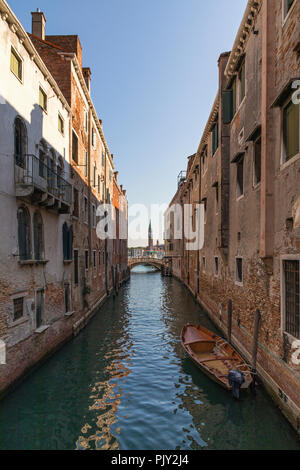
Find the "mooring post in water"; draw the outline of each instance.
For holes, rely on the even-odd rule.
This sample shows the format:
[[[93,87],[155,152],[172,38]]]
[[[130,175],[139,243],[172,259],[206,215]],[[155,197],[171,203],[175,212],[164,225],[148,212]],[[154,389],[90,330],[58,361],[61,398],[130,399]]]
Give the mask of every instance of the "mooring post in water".
[[[254,390],[256,379],[257,357],[258,345],[259,329],[260,325],[261,315],[260,310],[257,309],[255,313],[254,334],[253,339],[252,360],[252,379],[253,379],[252,383],[252,387]]]
[[[231,345],[231,341],[232,323],[232,300],[229,300],[228,303],[228,322],[227,329],[228,327],[227,333],[228,337],[228,341]]]

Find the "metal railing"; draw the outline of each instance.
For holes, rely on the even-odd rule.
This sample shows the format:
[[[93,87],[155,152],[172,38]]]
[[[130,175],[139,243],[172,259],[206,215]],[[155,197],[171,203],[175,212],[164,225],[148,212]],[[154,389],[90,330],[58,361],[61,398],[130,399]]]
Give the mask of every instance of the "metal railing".
[[[72,205],[72,185],[65,180],[61,175],[42,160],[32,154],[28,154],[24,156],[21,166],[19,160],[16,160],[15,165],[15,181],[17,185],[29,186],[31,185],[38,188],[43,191],[47,192],[52,196],[60,200],[69,205]]]
[[[179,187],[186,181],[187,173],[186,171],[181,171],[178,176],[178,187]]]

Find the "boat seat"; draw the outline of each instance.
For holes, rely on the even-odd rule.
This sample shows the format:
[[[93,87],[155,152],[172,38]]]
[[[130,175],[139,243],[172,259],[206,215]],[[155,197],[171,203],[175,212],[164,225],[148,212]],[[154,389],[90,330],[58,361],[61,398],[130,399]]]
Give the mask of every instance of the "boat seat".
[[[239,361],[239,359],[238,358],[226,357],[216,357],[215,355],[213,359],[211,356],[206,356],[206,359],[205,357],[201,358],[199,358],[199,362],[203,363],[207,362],[220,361],[230,360]]]
[[[202,342],[205,343],[213,343],[217,342],[213,340],[201,339],[197,339],[199,340],[195,340],[188,342],[184,343],[185,346],[188,346],[193,344],[202,343]]]

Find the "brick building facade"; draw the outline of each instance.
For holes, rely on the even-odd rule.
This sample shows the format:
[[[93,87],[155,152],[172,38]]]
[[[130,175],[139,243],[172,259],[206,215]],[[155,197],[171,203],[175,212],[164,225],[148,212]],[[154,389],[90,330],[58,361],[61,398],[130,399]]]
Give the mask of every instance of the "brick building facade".
[[[115,259],[114,249],[120,244],[117,240],[102,240],[97,236],[98,207],[113,204],[120,207],[127,218],[126,191],[120,188],[114,197],[114,161],[106,142],[101,121],[97,114],[90,95],[91,69],[82,67],[82,49],[78,36],[45,36],[46,19],[42,12],[32,13],[32,34],[27,34],[5,1],[0,0],[0,58],[2,70],[0,80],[1,103],[0,144],[0,214],[4,221],[0,247],[0,340],[6,344],[6,364],[0,364],[0,394],[34,366],[80,330],[115,287],[113,274]],[[127,278],[127,257],[116,260],[120,268],[119,285]],[[127,240],[123,239],[122,244],[127,250]],[[127,219],[121,223],[126,227]]]
[[[219,76],[219,89],[195,156],[189,158],[187,170],[179,179],[178,189],[171,204],[202,204],[204,208],[205,241],[202,250],[186,251],[186,240],[176,240],[174,215],[168,223],[169,229],[166,242],[167,261],[175,276],[184,282],[223,332],[227,331],[229,299],[233,306],[232,341],[247,360],[251,361],[255,312],[258,308],[261,313],[258,354],[258,372],[266,387],[294,427],[300,431],[300,371],[299,360],[300,318],[299,308],[300,244],[300,150],[299,101],[295,100],[295,89],[299,89],[300,67],[299,63],[300,41],[300,1],[250,0],[231,52],[221,54],[218,64]]]

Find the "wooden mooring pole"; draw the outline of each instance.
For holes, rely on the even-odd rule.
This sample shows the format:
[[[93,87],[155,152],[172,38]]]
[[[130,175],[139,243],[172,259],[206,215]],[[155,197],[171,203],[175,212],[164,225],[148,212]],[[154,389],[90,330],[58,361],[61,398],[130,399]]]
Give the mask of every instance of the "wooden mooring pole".
[[[257,309],[255,313],[254,334],[253,338],[252,359],[252,380],[253,378],[252,386],[253,390],[255,387],[256,378],[257,362],[258,340],[259,334],[259,330],[261,318],[261,314],[259,310]]]
[[[228,303],[228,318],[227,331],[227,335],[229,344],[231,344],[231,340],[232,326],[232,300],[229,300]]]

